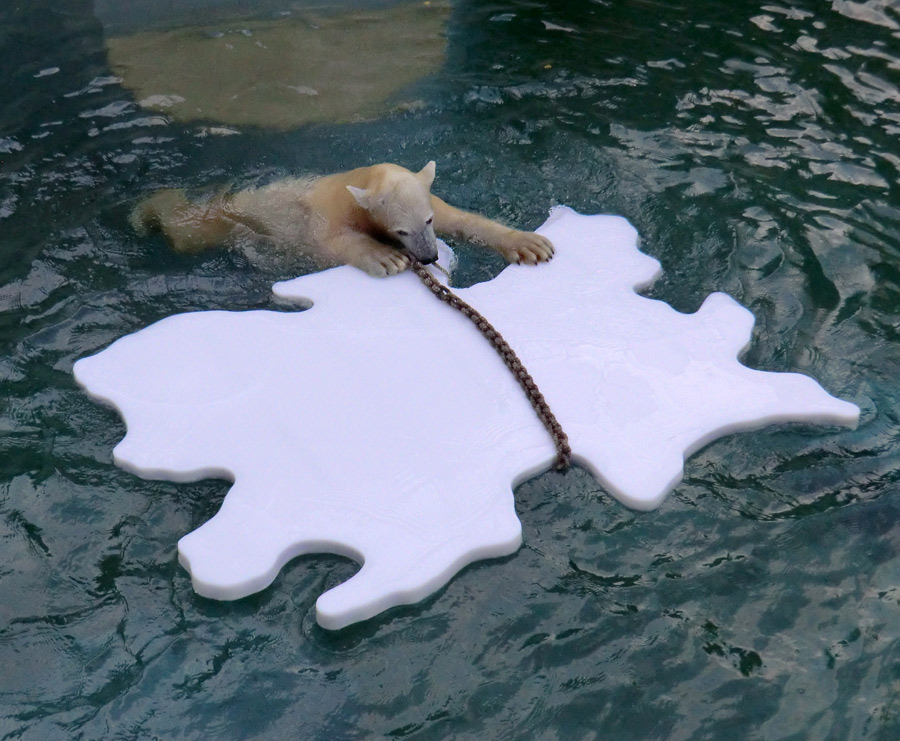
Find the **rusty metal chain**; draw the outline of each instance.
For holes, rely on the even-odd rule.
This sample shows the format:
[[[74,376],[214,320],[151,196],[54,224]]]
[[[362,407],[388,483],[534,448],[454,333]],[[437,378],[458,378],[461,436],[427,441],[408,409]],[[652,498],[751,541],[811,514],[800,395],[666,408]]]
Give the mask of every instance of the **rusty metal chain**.
[[[494,348],[520,385],[540,420],[552,437],[557,453],[554,467],[559,470],[567,468],[571,460],[571,449],[568,442],[568,438],[533,379],[516,354],[499,332],[481,314],[433,277],[421,262],[407,253],[411,268],[425,285],[435,296],[455,309],[468,318]]]

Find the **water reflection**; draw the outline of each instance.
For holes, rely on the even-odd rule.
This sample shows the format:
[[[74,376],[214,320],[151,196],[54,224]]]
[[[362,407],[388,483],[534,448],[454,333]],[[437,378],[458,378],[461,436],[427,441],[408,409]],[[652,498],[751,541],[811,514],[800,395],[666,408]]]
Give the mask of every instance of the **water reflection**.
[[[105,36],[110,66],[137,98],[139,106],[185,121],[206,121],[238,126],[260,126],[286,130],[310,122],[343,122],[365,119],[384,113],[392,105],[410,107],[417,103],[396,96],[419,79],[434,73],[444,62],[444,30],[450,7],[442,0],[411,2],[407,0],[365,9],[324,6],[285,10],[265,19],[228,17],[214,23],[207,12],[203,24],[119,34],[113,20]],[[115,12],[107,7],[105,17],[115,19]]]

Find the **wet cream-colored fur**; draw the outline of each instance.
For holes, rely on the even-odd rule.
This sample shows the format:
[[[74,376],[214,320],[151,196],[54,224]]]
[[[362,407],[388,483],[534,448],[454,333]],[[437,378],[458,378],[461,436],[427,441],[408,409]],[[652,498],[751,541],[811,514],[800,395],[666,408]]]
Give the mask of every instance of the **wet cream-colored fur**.
[[[434,234],[491,247],[511,262],[534,264],[552,258],[554,246],[543,236],[510,228],[489,219],[452,207],[430,192],[436,168],[433,161],[415,173],[394,164],[380,164],[313,179],[283,179],[266,186],[217,195],[202,201],[190,201],[182,190],[160,190],[139,204],[132,214],[132,224],[140,231],[159,229],[177,252],[194,252],[243,240],[266,241],[283,250],[295,250],[313,259],[321,268],[347,263],[378,277],[395,274],[409,267],[408,252],[427,264],[438,257]]]

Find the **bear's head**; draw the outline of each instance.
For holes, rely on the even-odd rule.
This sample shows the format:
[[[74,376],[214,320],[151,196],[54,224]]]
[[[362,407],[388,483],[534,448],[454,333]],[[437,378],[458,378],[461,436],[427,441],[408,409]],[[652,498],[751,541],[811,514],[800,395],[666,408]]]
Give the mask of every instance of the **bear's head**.
[[[422,263],[427,264],[436,262],[438,255],[433,223],[434,213],[431,201],[430,188],[435,176],[435,161],[430,161],[418,174],[401,167],[385,165],[378,166],[378,175],[373,184],[365,190],[348,184],[348,189],[358,204],[367,211],[370,217],[384,233],[389,238]]]

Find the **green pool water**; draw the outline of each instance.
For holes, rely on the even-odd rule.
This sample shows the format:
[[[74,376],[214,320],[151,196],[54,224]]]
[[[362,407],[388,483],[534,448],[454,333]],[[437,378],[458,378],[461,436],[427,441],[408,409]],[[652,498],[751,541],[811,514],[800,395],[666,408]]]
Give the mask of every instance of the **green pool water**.
[[[254,5],[195,1],[176,17],[163,2],[109,3],[34,1],[0,6],[0,739],[894,739],[900,736],[900,418],[900,9],[892,0],[472,2],[446,4],[264,2]],[[537,227],[554,204],[628,217],[665,271],[651,295],[693,312],[712,291],[725,291],[754,312],[758,323],[743,362],[758,369],[803,371],[863,409],[857,430],[785,426],[719,439],[687,460],[685,479],[657,512],[624,509],[581,469],[539,475],[515,490],[526,543],[514,556],[469,567],[433,597],[336,633],[315,624],[314,599],[355,572],[353,562],[331,555],[297,558],[264,592],[231,604],[198,598],[176,559],[176,541],[215,513],[228,487],[221,481],[181,484],[142,480],[113,466],[111,451],[125,431],[115,412],[91,402],[72,380],[72,362],[164,316],[187,310],[281,308],[270,295],[270,284],[297,271],[285,261],[226,251],[191,257],[172,255],[159,239],[134,235],[126,220],[133,202],[159,186],[204,189],[391,161],[416,169],[437,160],[435,191],[453,203],[521,227]],[[439,12],[426,24],[438,47],[411,77],[396,75],[383,89],[352,84],[344,72],[297,90],[301,101],[339,92],[341,105],[307,121],[289,121],[252,102],[259,120],[233,122],[227,109],[192,117],[141,105],[135,76],[110,60],[114,44],[146,34],[194,33],[197,39],[274,40],[295,24],[309,34],[344,13],[363,11],[398,57],[419,22],[383,14]],[[459,282],[487,280],[502,268],[498,259],[462,244]],[[357,62],[370,68],[386,57],[367,40]],[[356,35],[330,45],[352,57]]]

